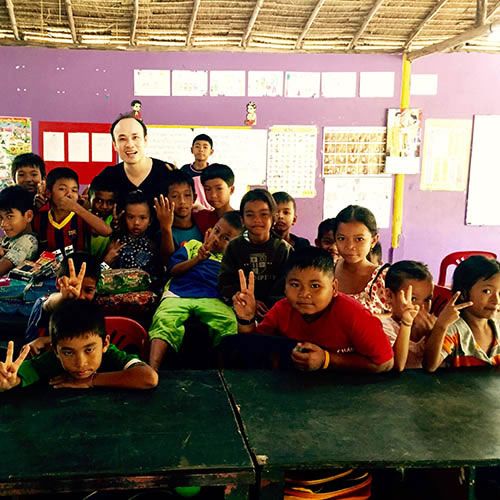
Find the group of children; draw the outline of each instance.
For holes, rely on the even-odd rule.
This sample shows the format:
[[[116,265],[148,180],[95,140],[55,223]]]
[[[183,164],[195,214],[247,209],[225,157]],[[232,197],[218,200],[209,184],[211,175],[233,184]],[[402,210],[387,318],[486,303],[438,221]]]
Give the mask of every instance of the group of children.
[[[497,318],[500,307],[500,263],[481,256],[471,257],[458,266],[453,277],[453,297],[436,319],[430,312],[433,294],[433,279],[424,263],[404,261],[382,266],[376,221],[369,209],[352,204],[319,224],[315,246],[290,232],[297,219],[295,200],[285,192],[271,194],[265,189],[252,189],[243,196],[238,211],[230,206],[235,180],[233,171],[226,165],[207,163],[214,146],[210,137],[201,134],[194,139],[192,149],[196,161],[177,170],[155,159],[151,168],[166,170],[158,175],[165,183],[145,191],[137,178],[126,192],[118,192],[109,175],[98,175],[81,196],[77,173],[66,167],[52,169],[46,176],[43,162],[36,154],[22,155],[13,163],[12,176],[17,185],[0,191],[0,227],[5,233],[1,243],[0,274],[4,274],[43,250],[63,249],[70,243],[77,252],[65,262],[57,280],[58,292],[39,302],[26,338],[31,341],[16,358],[11,342],[4,362],[0,362],[0,390],[26,385],[45,377],[55,387],[90,387],[97,385],[144,388],[154,387],[167,350],[178,351],[183,343],[187,318],[194,316],[206,327],[227,366],[293,366],[301,370],[338,370],[372,372],[424,367],[432,372],[442,364],[457,366],[500,364],[500,348]],[[101,314],[93,302],[101,261],[114,268],[141,268],[152,276],[155,289],[163,293],[149,329],[151,343],[149,365],[110,346]],[[119,118],[112,126],[113,143],[126,163],[135,161],[141,146],[148,138],[145,124],[131,116]],[[136,131],[120,145],[120,126],[125,123]],[[48,335],[37,338],[44,319]],[[37,357],[51,343],[53,349]],[[201,199],[210,209],[196,202]]]

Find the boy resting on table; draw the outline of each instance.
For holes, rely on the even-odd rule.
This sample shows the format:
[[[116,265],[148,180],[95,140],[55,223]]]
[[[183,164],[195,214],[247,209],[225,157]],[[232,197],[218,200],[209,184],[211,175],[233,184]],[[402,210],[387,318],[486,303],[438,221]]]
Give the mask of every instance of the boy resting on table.
[[[256,304],[254,294],[254,276],[250,273],[248,287],[242,270],[240,276],[241,291],[236,293],[233,298],[234,308],[239,325],[238,332],[248,334],[225,338],[223,352],[232,356],[242,353],[248,358],[249,353],[262,357],[262,350],[267,350],[268,357],[280,356],[281,365],[292,364],[298,369],[308,371],[327,369],[342,371],[381,372],[390,370],[393,366],[393,355],[391,347],[384,333],[379,319],[375,317],[356,301],[337,290],[337,282],[334,276],[333,259],[324,249],[309,247],[292,254],[287,265],[285,288],[286,298],[277,302],[264,317],[261,323],[255,325]],[[261,335],[247,335],[255,332]]]
[[[5,391],[19,386],[25,387],[40,381],[45,381],[55,388],[88,388],[100,386],[141,389],[148,389],[156,386],[158,382],[158,375],[153,369],[133,355],[129,355],[110,344],[109,336],[106,332],[104,315],[95,303],[81,300],[62,301],[50,318],[50,338],[54,350],[45,353],[30,360],[25,360],[30,348],[26,345],[17,359],[13,362],[13,342],[9,341],[5,363],[0,361],[0,391]]]

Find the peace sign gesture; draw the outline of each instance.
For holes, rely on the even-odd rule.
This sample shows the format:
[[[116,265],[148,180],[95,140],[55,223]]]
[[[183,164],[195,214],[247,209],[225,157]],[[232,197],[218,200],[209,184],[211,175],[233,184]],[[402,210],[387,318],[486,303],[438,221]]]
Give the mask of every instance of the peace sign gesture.
[[[399,298],[401,305],[401,316],[402,324],[406,326],[412,326],[413,322],[419,311],[420,307],[412,303],[412,285],[409,285],[406,291],[401,289],[399,292]]]
[[[154,206],[158,220],[162,229],[169,229],[172,227],[174,220],[174,216],[175,202],[169,202],[168,198],[161,194],[159,198],[154,197]]]
[[[198,253],[198,260],[206,260],[210,255],[212,244],[210,240],[210,234],[211,232],[209,228],[205,233],[204,241],[203,245],[199,248]]]
[[[238,318],[249,321],[255,319],[256,309],[256,303],[254,293],[254,283],[255,281],[253,272],[249,272],[248,287],[243,269],[239,269],[240,292],[238,292],[232,297],[234,310]]]
[[[459,297],[461,292],[457,291],[444,307],[439,315],[435,325],[446,330],[451,324],[460,318],[460,314],[459,311],[465,308],[470,307],[474,303],[471,301],[461,303],[457,305],[456,302]]]
[[[8,345],[6,358],[5,362],[0,362],[0,392],[9,390],[20,384],[20,380],[17,375],[19,368],[29,353],[29,346],[24,346],[20,354],[17,359],[13,362],[13,355],[14,345],[13,341],[9,341]]]
[[[37,192],[35,195],[34,199],[34,203],[35,207],[37,210],[43,206],[48,202],[48,198],[46,194],[46,182],[47,181],[43,180],[37,185]]]
[[[63,299],[77,299],[80,297],[81,289],[86,270],[86,262],[83,262],[80,271],[77,276],[73,260],[69,257],[68,262],[69,272],[69,276],[64,276],[60,277],[58,282],[61,295]]]
[[[115,232],[119,231],[120,227],[120,220],[125,212],[125,210],[122,210],[117,216],[117,206],[116,202],[113,206],[112,215],[112,219],[110,225],[111,228],[113,232]]]

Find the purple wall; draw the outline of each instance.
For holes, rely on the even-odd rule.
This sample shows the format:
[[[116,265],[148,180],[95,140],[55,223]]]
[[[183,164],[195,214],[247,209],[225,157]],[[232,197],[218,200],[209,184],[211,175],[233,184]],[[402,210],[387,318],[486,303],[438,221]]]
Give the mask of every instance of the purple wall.
[[[3,74],[0,83],[1,115],[28,116],[33,119],[33,150],[38,152],[38,121],[110,122],[121,112],[128,111],[133,95],[133,69],[220,69],[314,71],[387,71],[396,72],[394,97],[385,99],[293,99],[278,97],[250,98],[257,103],[259,129],[278,124],[314,124],[318,126],[318,165],[320,159],[323,126],[385,126],[387,107],[399,107],[399,92],[401,80],[401,57],[386,55],[340,55],[208,53],[162,53],[64,50],[9,47],[0,47],[0,65]],[[394,252],[395,261],[405,258],[421,260],[429,264],[436,279],[441,258],[452,251],[463,249],[500,249],[500,232],[497,227],[465,227],[465,193],[419,191],[419,176],[406,176],[403,232],[400,248]],[[471,118],[475,114],[500,114],[500,101],[493,97],[500,86],[500,56],[477,54],[447,54],[427,57],[412,63],[412,73],[437,73],[439,77],[438,96],[412,97],[410,106],[423,108],[424,118]],[[243,124],[248,97],[141,97],[144,118],[147,123],[156,124],[239,126]],[[317,196],[314,200],[297,200],[299,219],[295,232],[314,240],[317,225],[322,217],[323,186],[318,167]],[[385,261],[390,243],[390,229],[380,231]]]

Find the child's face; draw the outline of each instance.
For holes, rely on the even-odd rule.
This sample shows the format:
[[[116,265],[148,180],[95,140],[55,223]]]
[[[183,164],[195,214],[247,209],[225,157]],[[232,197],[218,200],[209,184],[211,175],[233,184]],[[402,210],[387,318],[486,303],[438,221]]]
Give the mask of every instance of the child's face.
[[[214,178],[206,181],[203,186],[208,203],[215,209],[221,208],[229,205],[230,201],[230,197],[234,191],[234,186],[229,187],[224,180],[218,178]]]
[[[340,256],[335,241],[335,237],[332,230],[330,230],[323,234],[321,238],[315,240],[316,246],[325,250],[332,256],[332,259],[336,260]]]
[[[114,206],[116,202],[114,193],[107,191],[96,191],[92,199],[91,207],[93,212],[101,218],[105,218],[111,215]]]
[[[168,193],[167,197],[169,201],[175,203],[174,214],[178,217],[185,218],[191,216],[191,212],[195,200],[195,196],[191,188],[188,184],[173,184],[169,186]]]
[[[404,280],[399,290],[395,293],[388,289],[387,290],[388,297],[392,305],[392,310],[393,316],[397,321],[401,320],[403,308],[401,301],[401,291],[406,292],[409,286],[412,285],[412,304],[419,306],[419,314],[429,313],[432,305],[433,289],[433,281],[425,280],[406,279],[408,280]]]
[[[122,160],[127,164],[136,164],[142,162],[145,157],[145,148],[147,141],[147,137],[144,136],[144,131],[140,123],[134,118],[129,118],[119,121],[113,132],[113,145],[114,149],[119,155]]]
[[[278,232],[283,233],[290,230],[291,226],[295,224],[297,219],[294,208],[292,202],[284,202],[277,205],[277,209],[275,215],[275,220],[274,227]]]
[[[496,316],[500,310],[500,273],[497,273],[487,280],[481,279],[472,286],[469,292],[467,300],[473,301],[473,305],[465,309],[463,313],[472,315],[475,317],[485,319],[490,319]]]
[[[372,236],[366,225],[360,222],[354,221],[346,223],[340,223],[336,235],[335,240],[339,254],[348,264],[355,264],[366,260],[371,248],[375,245],[378,240],[378,235]]]
[[[197,161],[207,161],[208,157],[214,152],[208,141],[201,140],[197,140],[192,146],[191,151]]]
[[[216,224],[211,231],[208,240],[208,244],[210,248],[213,253],[224,253],[228,243],[233,239],[240,235],[241,231],[235,228],[224,219],[221,218]]]
[[[125,214],[124,214],[127,232],[127,234],[135,238],[143,235],[146,231],[150,223],[150,213],[149,206],[145,203],[138,204],[128,204],[125,208]]]
[[[251,239],[263,241],[268,241],[273,221],[273,216],[270,207],[266,202],[259,200],[256,201],[249,201],[245,203],[243,214],[243,223],[248,232]]]
[[[15,176],[15,182],[31,193],[36,193],[38,185],[42,180],[42,176],[40,171],[38,167],[32,166],[25,166],[17,169]]]
[[[293,268],[286,277],[285,288],[285,294],[292,307],[302,315],[307,316],[317,315],[326,309],[330,303],[333,297],[337,296],[337,280],[333,279],[333,276],[313,267],[303,269]]]
[[[106,352],[109,346],[109,336],[107,336],[104,342],[100,336],[96,333],[91,332],[79,337],[64,339],[59,340],[55,349],[56,355],[59,359],[64,370],[74,379],[86,379],[94,375],[101,365],[103,353]]]
[[[51,191],[47,191],[51,204],[54,208],[59,208],[59,204],[60,200],[67,197],[71,199],[75,202],[78,202],[79,194],[79,187],[77,183],[74,179],[68,179],[62,178],[55,181]]]
[[[26,232],[29,224],[33,218],[33,210],[28,210],[23,214],[16,207],[9,210],[0,210],[0,229],[2,229],[7,237],[11,238]]]

